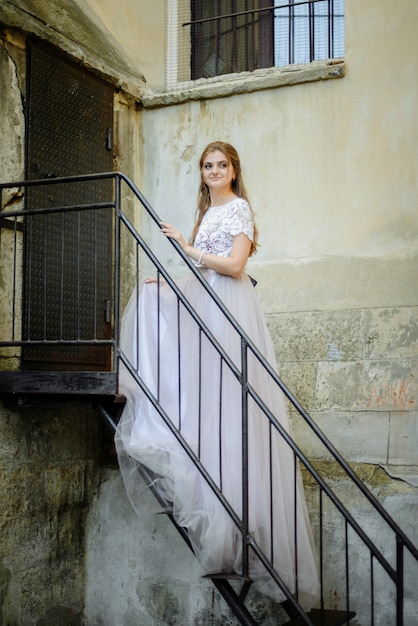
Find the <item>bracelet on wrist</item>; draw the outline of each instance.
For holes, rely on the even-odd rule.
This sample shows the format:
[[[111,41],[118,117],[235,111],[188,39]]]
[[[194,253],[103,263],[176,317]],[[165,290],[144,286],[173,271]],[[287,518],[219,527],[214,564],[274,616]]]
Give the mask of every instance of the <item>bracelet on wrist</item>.
[[[207,253],[207,251],[206,250],[202,250],[197,261],[194,261],[195,266],[198,267],[204,267],[205,265],[205,260]]]

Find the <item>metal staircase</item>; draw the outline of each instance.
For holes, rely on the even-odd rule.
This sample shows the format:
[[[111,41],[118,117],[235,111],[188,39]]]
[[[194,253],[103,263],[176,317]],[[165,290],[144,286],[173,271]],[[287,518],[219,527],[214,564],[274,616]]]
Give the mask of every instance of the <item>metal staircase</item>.
[[[234,614],[243,626],[258,626],[256,622],[246,607],[245,601],[252,584],[251,578],[235,574],[219,574],[214,576],[208,575],[204,577],[211,580]],[[280,604],[292,620],[284,622],[283,626],[296,626],[306,624],[313,626],[341,626],[348,623],[355,615],[355,611],[340,611],[325,609],[314,609],[307,614],[299,614],[303,610],[295,607],[292,602],[288,600]],[[143,465],[139,470],[142,478],[151,490],[161,506],[163,511],[169,518],[179,533],[192,551],[193,549],[188,536],[187,530],[178,525],[171,511],[173,505],[169,500],[162,498],[160,492],[154,487],[155,481],[155,475]],[[99,403],[98,408],[102,416],[114,432],[117,426],[117,415],[120,409],[116,409],[116,417],[111,409]],[[241,588],[237,591],[231,584],[232,580],[241,582]],[[250,535],[247,541],[251,541]]]
[[[418,573],[418,550],[381,505],[310,417],[225,308],[211,288],[174,241],[167,242],[176,249],[175,258],[192,272],[223,313],[225,320],[241,336],[242,360],[240,368],[223,351],[179,289],[167,263],[158,259],[143,235],[159,229],[160,218],[132,182],[120,172],[38,181],[0,184],[0,194],[6,192],[15,198],[0,215],[1,237],[3,273],[9,283],[10,309],[0,342],[0,354],[17,364],[16,354],[31,349],[42,361],[42,351],[47,350],[65,362],[65,368],[57,368],[54,360],[32,369],[26,363],[24,371],[13,366],[0,373],[0,394],[21,404],[46,396],[57,401],[68,396],[93,402],[114,430],[124,401],[119,395],[118,374],[121,363],[129,371],[212,489],[241,532],[244,550],[258,560],[287,599],[281,604],[289,619],[282,625],[335,626],[347,624],[356,616],[359,626],[409,626],[410,592]],[[316,503],[311,512],[316,533],[320,563],[321,599],[318,608],[306,614],[298,603],[298,595],[290,592],[276,571],[272,556],[263,552],[250,532],[244,510],[241,517],[232,509],[215,482],[159,403],[138,375],[135,366],[122,351],[119,337],[121,292],[139,285],[143,271],[154,274],[168,284],[178,300],[178,305],[194,320],[201,334],[215,347],[224,368],[228,368],[239,382],[243,398],[257,404],[270,428],[278,431],[292,451],[295,465],[299,463]],[[46,324],[33,332],[31,324],[31,290],[36,288],[31,282],[31,233],[36,231],[43,241],[43,290],[37,315],[47,319],[51,301],[48,290],[49,270],[46,259],[49,252],[47,235],[50,223],[62,231],[62,243],[68,220],[75,220],[73,248],[77,257],[82,243],[80,222],[86,214],[92,216],[93,233],[97,232],[97,216],[109,212],[113,221],[113,239],[111,247],[111,293],[104,303],[94,301],[87,327],[91,329],[90,335],[81,332],[80,287],[82,283],[80,261],[73,260],[78,273],[75,281],[65,275],[64,244],[57,245],[59,294],[64,294],[68,279],[75,290],[72,299],[76,319],[67,323],[67,300],[60,296],[54,298],[59,321],[51,332]],[[279,386],[293,408],[323,447],[332,464],[350,485],[350,491],[363,500],[368,518],[351,509],[334,487],[332,479],[323,475],[281,426],[247,379],[246,363],[248,355],[256,359],[275,385]],[[243,575],[233,576],[221,574],[209,577],[242,625],[257,625],[246,604],[252,582],[248,573],[248,558],[244,558]],[[99,202],[82,202],[65,206],[53,204],[52,186],[86,185],[103,181],[108,196]],[[34,206],[24,202],[16,211],[16,198],[27,198],[36,186],[45,188],[45,206]],[[178,526],[170,510],[170,504],[154,489],[155,495],[185,541],[191,546],[186,530]],[[103,362],[103,349],[108,351],[108,369],[95,369],[93,356],[99,351]],[[96,319],[104,314],[111,327],[111,333],[98,334]],[[147,467],[141,467],[142,476],[153,491],[154,477]],[[76,347],[77,365],[72,369],[70,356]],[[87,350],[88,369],[78,364]],[[90,269],[94,277],[100,269],[94,261]],[[338,600],[330,599],[330,589],[338,593]],[[19,283],[22,266],[25,277],[23,284]],[[359,589],[367,599],[359,601]],[[237,579],[242,583],[237,591]]]

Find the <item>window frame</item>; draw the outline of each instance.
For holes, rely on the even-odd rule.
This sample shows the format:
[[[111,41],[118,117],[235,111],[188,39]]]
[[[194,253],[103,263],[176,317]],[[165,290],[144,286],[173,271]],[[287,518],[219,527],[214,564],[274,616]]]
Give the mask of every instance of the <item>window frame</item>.
[[[263,41],[269,41],[268,45],[264,46],[256,69],[249,69],[234,71],[226,73],[216,73],[212,76],[205,77],[201,76],[203,60],[193,53],[194,42],[191,31],[193,18],[199,18],[199,12],[192,13],[192,7],[202,4],[181,0],[167,0],[166,39],[167,64],[166,69],[166,89],[172,91],[193,87],[204,82],[236,79],[249,73],[255,75],[260,71],[285,71],[290,65],[294,70],[301,66],[307,67],[311,65],[317,67],[326,64],[336,64],[343,61],[344,56],[334,54],[335,36],[335,18],[343,20],[340,30],[343,48],[345,13],[344,0],[289,0],[284,4],[278,4],[272,0],[260,0],[262,6],[247,12],[252,13],[256,11],[267,15],[268,19],[258,23],[259,33]],[[310,52],[310,61],[303,61],[293,58],[289,50],[290,62],[280,63],[276,62],[276,54],[274,36],[274,30],[271,26],[272,20],[274,26],[277,21],[277,15],[271,14],[269,9],[282,9],[291,7],[309,6],[316,6],[318,2],[327,3],[329,8],[327,15],[312,13],[311,19],[320,19],[327,16],[328,46],[327,51],[333,54],[325,58],[322,53],[318,60],[314,58],[315,44],[314,40],[309,42]],[[342,2],[343,13],[338,16],[335,2]],[[220,19],[216,17],[211,19]]]

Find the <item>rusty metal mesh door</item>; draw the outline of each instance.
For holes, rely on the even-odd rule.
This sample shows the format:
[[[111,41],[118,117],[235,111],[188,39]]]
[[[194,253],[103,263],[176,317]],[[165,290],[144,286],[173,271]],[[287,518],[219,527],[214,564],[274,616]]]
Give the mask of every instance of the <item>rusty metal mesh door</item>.
[[[25,225],[25,262],[23,335],[25,339],[40,341],[45,345],[27,347],[23,350],[22,365],[25,369],[49,369],[106,370],[110,363],[110,346],[48,345],[48,341],[83,341],[110,339],[111,323],[107,313],[112,297],[112,217],[111,209],[89,210],[26,217]],[[110,171],[113,167],[111,136],[113,113],[113,87],[40,45],[31,43],[28,55],[27,180],[34,180]],[[91,204],[112,200],[112,183],[100,180],[29,188],[25,206],[29,209]]]

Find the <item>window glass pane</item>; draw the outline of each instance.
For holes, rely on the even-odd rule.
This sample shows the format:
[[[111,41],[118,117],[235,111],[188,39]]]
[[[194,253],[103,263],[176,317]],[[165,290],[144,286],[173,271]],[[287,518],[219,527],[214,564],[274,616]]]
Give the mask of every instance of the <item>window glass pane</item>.
[[[331,58],[341,58],[344,54],[344,0],[323,0],[302,4],[295,4],[290,0],[276,0],[274,31],[275,35],[274,54],[274,65],[281,66],[294,63],[299,64]]]
[[[265,49],[271,46],[266,28],[266,16],[268,20],[267,26],[272,34],[273,24],[272,18],[264,13],[260,15],[256,10],[261,7],[270,5],[270,0],[214,0],[200,0],[192,3],[192,19],[196,22],[192,27],[192,48],[194,52],[193,71],[193,78],[210,77],[223,74],[250,71],[265,66],[260,57],[259,42],[263,44],[263,54],[265,57]],[[269,66],[273,63],[273,58],[270,54],[271,60]],[[262,26],[263,32],[259,32]]]

